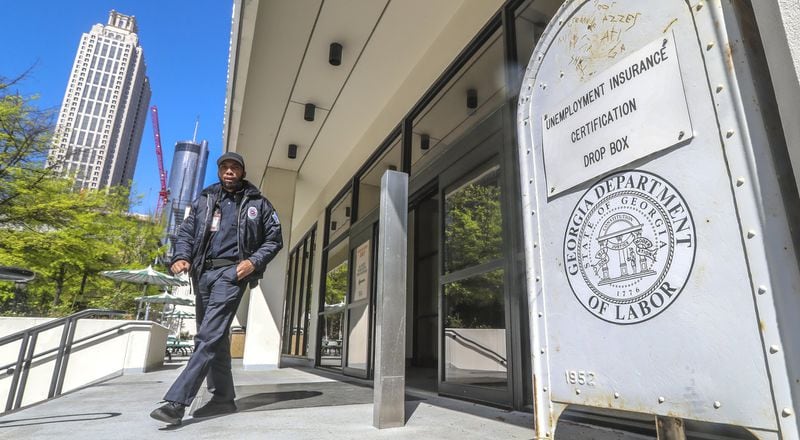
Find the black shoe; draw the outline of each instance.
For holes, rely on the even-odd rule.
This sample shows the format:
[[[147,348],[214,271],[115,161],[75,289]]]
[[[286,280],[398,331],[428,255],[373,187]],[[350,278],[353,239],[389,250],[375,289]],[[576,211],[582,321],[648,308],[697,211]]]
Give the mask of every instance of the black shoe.
[[[185,405],[174,402],[167,402],[167,403],[158,408],[150,413],[150,416],[155,419],[166,423],[169,425],[180,425],[185,411]]]
[[[233,413],[237,411],[237,407],[233,401],[217,401],[211,400],[203,406],[194,411],[191,415],[195,418],[209,417]]]

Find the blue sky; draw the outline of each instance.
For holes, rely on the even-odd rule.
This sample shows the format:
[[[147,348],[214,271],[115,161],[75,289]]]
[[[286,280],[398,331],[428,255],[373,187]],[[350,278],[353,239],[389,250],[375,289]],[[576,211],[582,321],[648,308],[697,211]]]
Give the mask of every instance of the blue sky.
[[[192,139],[196,117],[200,119],[197,139],[209,140],[210,155],[206,183],[216,181],[214,161],[221,154],[224,106],[232,7],[232,0],[41,0],[3,2],[3,24],[0,28],[0,75],[7,78],[17,76],[33,65],[33,71],[18,88],[24,94],[39,94],[38,107],[59,109],[61,104],[76,51],[82,34],[89,31],[95,23],[106,23],[110,9],[136,17],[152,90],[150,105],[157,105],[165,168],[169,174],[176,140]],[[152,126],[149,115],[143,135],[134,179],[133,192],[145,197],[131,206],[133,212],[152,213],[155,209],[160,186]]]

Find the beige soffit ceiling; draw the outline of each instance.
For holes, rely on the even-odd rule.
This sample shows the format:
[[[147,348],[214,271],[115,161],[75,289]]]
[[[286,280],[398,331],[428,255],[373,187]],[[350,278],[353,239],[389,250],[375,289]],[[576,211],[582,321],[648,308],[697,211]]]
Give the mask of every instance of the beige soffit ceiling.
[[[502,0],[489,0],[456,2],[394,1],[389,6],[342,94],[333,113],[326,123],[312,153],[301,168],[297,184],[293,226],[305,230],[315,221],[316,215],[332,198],[430,86],[502,4]]]
[[[386,123],[395,124],[470,38],[459,35],[456,43],[449,42],[452,23],[460,26],[469,21],[465,36],[473,35],[497,9],[503,1],[423,0],[240,0],[244,3],[239,36],[232,45],[232,54],[236,54],[226,127],[228,132],[226,149],[243,153],[247,160],[250,180],[258,183],[271,167],[298,172],[294,223],[319,204],[318,196],[340,189],[330,187],[333,176],[356,169],[391,129]],[[328,62],[329,44],[335,41],[343,45],[342,65],[332,67]],[[420,62],[430,58],[429,52],[434,43],[448,48],[432,66],[419,66]],[[403,97],[401,106],[396,106],[398,89],[406,89],[410,77],[414,77],[414,96]],[[310,102],[318,106],[314,122],[303,121],[303,105]],[[298,144],[298,157],[292,160],[287,157],[288,144]],[[411,73],[424,70],[422,77]],[[461,21],[466,14],[473,20]]]

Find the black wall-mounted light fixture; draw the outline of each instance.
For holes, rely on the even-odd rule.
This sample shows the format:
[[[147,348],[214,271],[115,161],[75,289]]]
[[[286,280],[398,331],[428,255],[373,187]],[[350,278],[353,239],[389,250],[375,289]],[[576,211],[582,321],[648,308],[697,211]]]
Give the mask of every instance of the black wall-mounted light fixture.
[[[295,144],[290,144],[288,147],[288,158],[293,159],[295,159],[297,156],[297,145]]]
[[[430,136],[427,134],[421,134],[420,137],[420,146],[421,150],[428,150],[430,147]]]
[[[306,103],[305,105],[304,112],[304,120],[307,121],[314,121],[315,117],[315,112],[316,108],[315,104],[310,103]]]
[[[330,225],[330,229],[333,231],[335,231],[337,227],[337,222],[335,221],[331,221]]]
[[[329,63],[334,66],[338,66],[341,64],[342,56],[342,45],[336,42],[330,43],[329,58]]]
[[[467,92],[467,108],[469,109],[473,109],[477,108],[478,104],[478,99],[477,90],[475,89],[468,89]]]
[[[351,214],[351,207],[347,206],[345,208],[345,216],[346,218],[350,218]]]

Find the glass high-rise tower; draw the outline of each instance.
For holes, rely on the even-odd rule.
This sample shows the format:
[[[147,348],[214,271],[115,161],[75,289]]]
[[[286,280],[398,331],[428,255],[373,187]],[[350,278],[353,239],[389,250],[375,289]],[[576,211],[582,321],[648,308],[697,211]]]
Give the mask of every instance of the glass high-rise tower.
[[[95,24],[89,32],[82,35],[59,115],[48,161],[62,176],[75,176],[75,187],[94,189],[128,183],[134,174],[151,94],[142,48],[139,44],[135,17],[124,15],[112,10],[106,25]]]
[[[209,153],[207,140],[199,142],[188,141],[180,141],[175,144],[175,151],[169,177],[169,197],[167,205],[168,209],[167,234],[171,245],[167,256],[172,257],[172,245],[178,228],[187,214],[187,209],[193,200],[199,197],[203,187]]]

